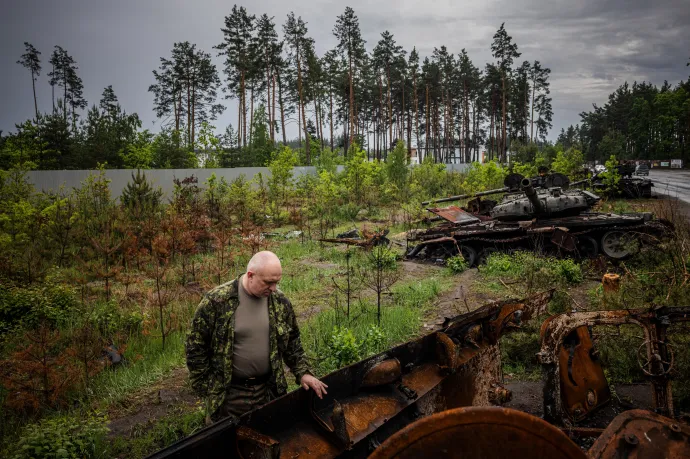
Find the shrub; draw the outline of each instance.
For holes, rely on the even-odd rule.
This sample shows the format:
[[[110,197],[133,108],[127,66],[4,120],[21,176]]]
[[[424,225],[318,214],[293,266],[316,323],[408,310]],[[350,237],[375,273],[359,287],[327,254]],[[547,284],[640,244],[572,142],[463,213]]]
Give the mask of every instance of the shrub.
[[[381,350],[384,344],[386,339],[384,331],[380,327],[376,325],[371,325],[368,329],[361,347],[364,351],[366,355],[361,356],[364,357],[377,353]]]
[[[11,457],[15,459],[44,458],[73,458],[77,459],[90,458],[101,456],[105,447],[106,434],[108,430],[106,426],[107,418],[97,414],[81,419],[71,416],[62,416],[43,420],[39,423],[27,426],[18,441],[16,448]]]
[[[557,271],[558,275],[564,279],[567,283],[572,284],[578,284],[582,282],[584,278],[580,265],[576,263],[571,259],[565,259],[557,261]]]
[[[328,344],[328,350],[329,354],[327,360],[331,367],[337,369],[355,362],[360,359],[360,352],[363,344],[359,342],[356,337],[348,327],[333,327],[333,331]]]
[[[61,285],[44,284],[43,287],[34,286],[24,288],[18,287],[6,289],[0,287],[0,336],[18,326],[24,326],[30,328],[37,326],[39,322],[43,321],[56,326],[60,325],[68,320],[76,304],[72,289]]]
[[[461,256],[455,256],[449,257],[446,261],[446,265],[450,270],[452,272],[458,274],[463,272],[468,269],[468,265],[465,259]]]

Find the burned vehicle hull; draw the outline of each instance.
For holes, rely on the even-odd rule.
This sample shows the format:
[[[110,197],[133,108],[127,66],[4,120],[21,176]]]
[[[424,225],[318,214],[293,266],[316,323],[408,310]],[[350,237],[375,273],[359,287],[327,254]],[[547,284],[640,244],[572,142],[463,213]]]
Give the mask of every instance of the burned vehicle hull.
[[[236,419],[226,418],[152,455],[148,459],[195,458],[332,458],[477,457],[496,458],[517,457],[614,459],[620,457],[677,458],[690,456],[690,428],[673,419],[672,397],[667,382],[673,359],[667,355],[666,329],[670,323],[690,321],[689,308],[663,308],[655,310],[605,311],[565,314],[550,317],[542,326],[542,346],[538,355],[545,375],[544,400],[546,420],[516,410],[490,405],[502,405],[510,400],[511,392],[502,386],[500,338],[532,318],[544,315],[552,295],[552,290],[526,299],[496,302],[445,321],[439,330],[334,372],[321,379],[330,387],[323,401],[300,388]],[[588,363],[596,355],[587,343],[587,325],[637,323],[649,332],[642,350],[644,367],[649,368],[655,394],[655,409],[666,416],[640,410],[627,411],[617,416],[606,429],[579,428],[571,424],[567,402],[572,399],[560,387],[572,378],[579,383],[581,373],[591,376]],[[574,434],[598,438],[586,454],[568,436]],[[576,347],[573,356],[563,358],[563,347],[568,354],[571,345]],[[587,404],[592,396],[587,389],[580,394]],[[561,360],[573,370],[564,372],[558,367]],[[570,343],[569,336],[577,331],[580,341]],[[605,393],[602,385],[595,398]],[[600,406],[606,400],[595,400]]]
[[[263,458],[309,458],[366,457],[391,435],[420,418],[449,409],[466,406],[486,406],[507,401],[510,393],[501,386],[500,350],[497,342],[501,336],[519,327],[524,321],[545,314],[553,292],[547,292],[522,300],[508,300],[489,304],[469,313],[446,320],[441,329],[339,370],[321,378],[328,386],[328,393],[322,401],[302,388],[294,391],[236,419],[226,418],[175,444],[152,455],[149,459],[258,457]]]
[[[654,219],[651,213],[634,213],[618,214],[590,212],[592,206],[600,199],[597,195],[583,190],[571,189],[557,187],[537,189],[533,187],[533,181],[514,174],[506,179],[506,188],[500,191],[510,190],[501,201],[492,207],[488,215],[472,214],[459,207],[427,208],[447,222],[414,235],[409,241],[417,244],[406,252],[408,258],[444,259],[461,253],[469,266],[481,264],[491,252],[509,252],[517,250],[539,251],[552,255],[568,255],[578,258],[594,257],[602,254],[612,259],[624,259],[635,253],[643,243],[655,242],[665,235],[670,227],[666,222]],[[519,190],[514,188],[516,181],[520,183]]]
[[[494,220],[482,221],[464,225],[449,223],[432,228],[416,235],[414,239],[417,244],[408,251],[407,258],[419,258],[442,259],[461,253],[470,266],[482,263],[490,253],[499,252],[509,253],[518,250],[540,251],[547,254],[558,255],[568,255],[578,258],[597,257],[600,253],[612,259],[624,259],[635,253],[641,243],[652,243],[665,235],[669,228],[667,224],[661,221],[652,219],[652,215],[648,213],[622,214],[594,213],[589,212],[575,216],[524,221],[500,221]]]

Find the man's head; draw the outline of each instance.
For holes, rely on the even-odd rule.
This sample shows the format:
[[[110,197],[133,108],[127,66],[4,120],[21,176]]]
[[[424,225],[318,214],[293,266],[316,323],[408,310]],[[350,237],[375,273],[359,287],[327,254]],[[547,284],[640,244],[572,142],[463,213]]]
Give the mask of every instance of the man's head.
[[[250,260],[247,266],[247,270],[243,284],[246,291],[251,295],[257,297],[267,297],[277,289],[277,285],[282,276],[282,269],[280,261],[274,253],[269,251],[263,251],[255,254]]]
[[[543,176],[547,175],[549,171],[548,167],[544,166],[540,166],[538,169],[538,174],[543,177]]]

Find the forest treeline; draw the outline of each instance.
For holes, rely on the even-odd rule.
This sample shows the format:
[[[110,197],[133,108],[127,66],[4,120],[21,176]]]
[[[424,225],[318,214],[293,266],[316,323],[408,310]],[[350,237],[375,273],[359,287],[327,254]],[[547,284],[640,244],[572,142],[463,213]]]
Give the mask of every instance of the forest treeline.
[[[369,158],[384,159],[401,139],[410,153],[415,144],[421,160],[428,155],[436,162],[473,162],[486,158],[505,162],[509,152],[525,146],[546,146],[553,115],[550,93],[550,70],[539,62],[519,61],[522,53],[502,23],[489,46],[494,60],[479,68],[463,48],[458,54],[441,45],[428,56],[421,56],[415,47],[406,51],[387,30],[374,45],[363,40],[357,16],[350,6],[336,18],[333,33],[338,45],[318,56],[305,20],[291,12],[281,26],[269,14],[255,15],[236,4],[220,25],[223,39],[211,50],[202,50],[189,41],[174,43],[169,55],[161,57],[148,89],[162,130],[155,134],[144,129],[137,113],[128,114],[120,105],[112,85],[105,88],[100,101],[88,108],[75,59],[63,48],[56,45],[49,59],[48,82],[52,89],[51,110],[41,113],[34,88],[43,70],[40,51],[28,42],[18,63],[25,67],[32,80],[35,118],[16,125],[16,132],[0,138],[0,168],[7,169],[20,163],[26,168],[49,169],[84,169],[105,165],[110,168],[165,168],[265,166],[281,143],[299,150],[300,164],[309,165],[327,148],[344,161],[353,142],[363,147]],[[564,150],[572,147],[585,149],[588,159],[601,159],[617,153],[620,146],[637,156],[683,154],[689,129],[687,81],[675,88],[665,85],[660,90],[645,82],[618,90],[604,108],[582,114],[583,124],[564,130],[559,138]],[[236,124],[227,126],[220,136],[213,124],[225,110],[224,99],[237,100]],[[286,125],[297,125],[297,139],[287,139]],[[223,58],[219,69],[213,62],[213,56]],[[647,111],[633,120],[632,111]],[[641,96],[647,104],[634,105]]]
[[[629,84],[625,83],[609,96],[608,101],[601,107],[594,104],[592,111],[580,113],[582,123],[562,130],[557,140],[567,149],[574,145],[583,150],[587,159],[593,160],[613,155],[620,159],[685,159],[690,145],[690,80],[680,82],[676,87],[665,81],[661,88],[646,82]]]

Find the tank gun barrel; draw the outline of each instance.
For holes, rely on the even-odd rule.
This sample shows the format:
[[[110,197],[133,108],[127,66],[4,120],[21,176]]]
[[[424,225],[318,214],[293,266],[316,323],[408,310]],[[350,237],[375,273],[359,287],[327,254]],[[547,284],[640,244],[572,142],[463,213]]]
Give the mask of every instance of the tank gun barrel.
[[[506,192],[511,189],[505,186],[504,188],[492,190],[485,191],[472,194],[459,195],[427,201],[422,202],[421,205],[425,206],[434,203],[438,203],[454,201],[462,199],[472,198],[477,197]]]
[[[541,202],[538,197],[536,190],[532,187],[532,181],[528,178],[524,178],[521,182],[521,189],[525,194],[531,203],[534,209],[535,213],[543,213],[544,209]]]
[[[587,179],[585,179],[570,183],[570,187],[573,187],[578,186],[583,184],[587,184],[591,181],[590,180],[588,177]]]

